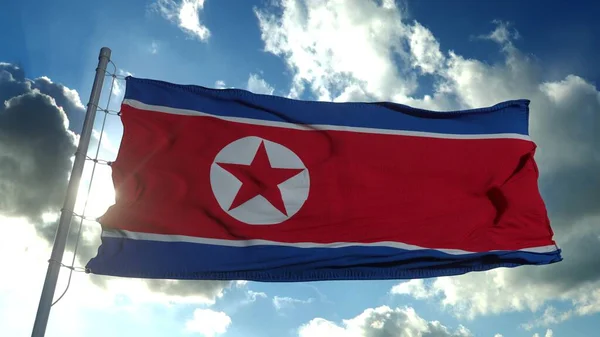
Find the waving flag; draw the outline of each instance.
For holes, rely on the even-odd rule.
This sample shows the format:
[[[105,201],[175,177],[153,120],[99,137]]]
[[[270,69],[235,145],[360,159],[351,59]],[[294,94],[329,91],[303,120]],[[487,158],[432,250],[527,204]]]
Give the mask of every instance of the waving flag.
[[[537,185],[538,171],[533,157],[536,146],[528,136],[528,100],[507,101],[491,107],[453,112],[433,112],[392,103],[340,103],[301,101],[231,89],[220,90],[128,77],[121,115],[125,131],[116,161],[111,165],[117,200],[100,219],[103,230],[99,254],[86,265],[90,273],[145,278],[289,281],[422,278],[525,265],[544,265],[562,260]]]

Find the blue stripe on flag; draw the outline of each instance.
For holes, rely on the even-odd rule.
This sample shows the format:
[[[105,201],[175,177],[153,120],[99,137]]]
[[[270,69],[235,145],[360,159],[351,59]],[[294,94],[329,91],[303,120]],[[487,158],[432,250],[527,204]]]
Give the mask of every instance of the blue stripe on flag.
[[[467,110],[439,112],[413,108],[405,105],[387,102],[359,103],[340,103],[294,100],[278,96],[255,94],[241,89],[213,89],[190,85],[178,85],[161,81],[128,77],[126,89],[125,99],[135,100],[146,104],[198,111],[216,116],[251,119],[309,125],[326,125],[448,134],[467,135],[508,134],[528,135],[529,100],[515,100],[503,102],[491,107]]]
[[[454,255],[428,249],[418,250],[407,250],[387,247],[355,246],[340,248],[303,248],[265,245],[261,246],[237,247],[181,242],[168,242],[109,237],[104,237],[97,256],[86,265],[90,272],[116,276],[142,278],[208,279],[217,280],[292,281],[340,280],[357,279],[405,279],[457,275],[473,271],[482,271],[500,267],[512,267],[531,264],[547,264],[560,261],[560,249],[549,253],[537,253],[518,251],[503,251]]]

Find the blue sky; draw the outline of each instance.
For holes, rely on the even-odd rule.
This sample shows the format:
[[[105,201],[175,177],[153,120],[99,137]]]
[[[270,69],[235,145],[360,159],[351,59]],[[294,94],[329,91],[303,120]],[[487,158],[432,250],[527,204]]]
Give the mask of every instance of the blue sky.
[[[490,105],[506,99],[525,98],[532,99],[531,136],[539,145],[540,186],[565,260],[557,265],[497,271],[423,281],[324,282],[284,284],[246,283],[148,283],[138,280],[116,280],[76,273],[68,295],[53,310],[47,336],[113,336],[130,335],[163,336],[471,336],[594,336],[600,325],[600,266],[594,256],[600,253],[600,182],[596,176],[600,169],[600,67],[596,56],[600,50],[600,4],[588,0],[566,5],[565,1],[420,1],[360,0],[334,1],[300,0],[265,1],[169,0],[80,2],[71,0],[48,2],[0,0],[0,75],[0,98],[10,100],[9,89],[19,84],[19,95],[33,94],[33,86],[57,102],[45,105],[52,114],[60,104],[71,122],[71,131],[48,132],[35,121],[46,110],[26,111],[30,128],[39,134],[39,142],[0,136],[0,165],[4,157],[41,167],[17,172],[22,181],[43,181],[48,167],[32,155],[40,143],[61,144],[79,134],[83,108],[88,98],[100,46],[110,46],[119,73],[210,87],[238,87],[261,93],[320,100],[388,100],[438,110]],[[47,197],[28,210],[21,207],[25,186],[0,173],[0,188],[5,188],[4,199],[0,198],[0,225],[8,235],[0,240],[0,253],[9,257],[7,276],[0,279],[0,336],[29,335],[48,256],[49,223],[60,207],[64,180],[27,185],[27,192]],[[100,166],[92,194],[92,215],[99,215],[112,201],[110,170]],[[101,158],[114,159],[122,130],[118,119],[109,117]],[[98,245],[98,225],[85,222],[81,266]],[[117,109],[123,85],[117,86],[111,107]],[[194,8],[185,21],[178,18],[184,8]],[[17,65],[27,78],[17,77]],[[70,148],[56,145],[56,153]],[[65,286],[63,270],[59,290]]]

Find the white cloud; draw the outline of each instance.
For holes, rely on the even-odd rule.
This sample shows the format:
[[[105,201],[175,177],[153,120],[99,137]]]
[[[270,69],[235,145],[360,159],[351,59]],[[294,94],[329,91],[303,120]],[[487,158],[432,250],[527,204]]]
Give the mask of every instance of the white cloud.
[[[313,302],[314,301],[313,297],[306,300],[297,299],[289,297],[283,297],[275,296],[273,297],[272,302],[274,306],[277,310],[287,309],[292,308],[299,304],[308,304]]]
[[[600,313],[600,289],[597,282],[595,282],[590,285],[583,288],[583,289],[574,291],[566,296],[564,297],[569,300],[573,308],[562,311],[557,310],[554,306],[550,305],[546,307],[542,314],[534,319],[521,325],[527,330],[530,330],[536,327],[545,327],[559,324],[575,316],[585,316]]]
[[[440,302],[445,308],[449,309],[457,316],[473,319],[478,316],[514,311],[527,311],[538,312],[543,310],[542,316],[522,325],[528,330],[537,327],[543,327],[560,323],[574,316],[581,316],[594,314],[600,312],[600,283],[596,278],[586,282],[579,278],[571,279],[562,271],[547,270],[535,271],[536,267],[520,267],[520,269],[500,269],[482,273],[474,273],[458,276],[437,278],[430,282],[415,280],[400,283],[392,288],[391,293],[399,295],[404,294],[413,296],[418,299],[432,299]],[[578,261],[578,257],[574,256],[573,265],[568,265],[560,268],[572,269],[572,276],[577,275],[585,276],[585,268],[589,266],[586,262],[582,263]],[[571,309],[560,312],[551,306],[547,307],[548,301],[558,301],[571,305]],[[581,236],[576,236],[573,246],[582,240]],[[577,286],[569,287],[574,281]],[[578,248],[585,249],[585,244]],[[596,237],[597,245],[600,241]],[[589,239],[594,241],[594,236]]]
[[[561,323],[575,315],[583,316],[600,312],[600,289],[598,280],[566,291],[562,289],[556,280],[541,280],[536,282],[533,275],[528,276],[527,272],[533,273],[532,269],[537,267],[522,267],[524,270],[508,269],[500,269],[482,273],[473,273],[460,276],[436,278],[429,283],[411,281],[400,283],[391,289],[392,294],[407,294],[419,299],[436,299],[445,307],[452,310],[456,316],[472,319],[480,315],[495,314],[512,311],[527,311],[537,312],[543,309],[548,301],[553,300],[561,301],[572,305],[572,309],[559,313],[553,306],[546,307],[541,317],[522,325],[528,330],[534,327]]]
[[[187,332],[194,332],[206,337],[213,337],[219,335],[224,334],[231,323],[231,319],[226,313],[207,309],[196,309],[193,314],[193,318],[187,321],[185,327]]]
[[[519,39],[520,37],[518,31],[514,29],[511,32],[510,27],[510,23],[497,20],[493,21],[497,25],[495,30],[489,34],[485,35],[480,35],[479,38],[491,40],[501,44],[509,42],[515,39]]]
[[[508,311],[537,310],[551,294],[551,289],[534,289],[534,285],[526,289],[515,289],[507,279],[506,270],[502,269],[486,273],[475,273],[459,276],[437,278],[429,283],[411,281],[401,283],[393,287],[391,291],[394,294],[403,294],[410,295],[418,299],[436,298],[445,306],[451,308],[456,315],[460,317],[473,318],[479,315]]]
[[[38,236],[34,227],[25,220],[0,216],[0,230],[12,234],[8,236],[0,236],[0,254],[8,258],[3,260],[3,268],[9,272],[0,279],[0,334],[4,336],[25,336],[30,334],[37,307],[50,253],[50,245]],[[90,281],[92,276],[79,272],[75,272],[67,293],[52,309],[46,336],[50,337],[90,335],[91,329],[110,332],[110,326],[100,327],[96,325],[99,315],[126,316],[130,324],[142,326],[141,318],[136,314],[143,310],[149,302],[145,297],[148,293],[138,293],[137,299],[135,292],[141,282],[121,282],[116,278],[112,288],[101,288]],[[61,269],[55,295],[56,300],[67,285],[68,269]],[[62,263],[70,264],[73,254],[67,250]],[[166,325],[170,321],[171,317],[161,317]]]
[[[380,99],[386,97],[405,96],[415,91],[417,85],[415,76],[405,73],[395,65],[394,57],[409,58],[402,44],[402,37],[412,34],[410,28],[401,22],[402,15],[391,0],[379,7],[375,2],[355,0],[322,2],[316,1],[283,0],[281,4],[284,13],[281,17],[264,10],[256,10],[266,51],[283,57],[294,74],[291,97],[299,97],[304,90],[306,83],[319,100],[332,100],[343,94],[346,89],[353,86],[353,95],[362,95]]]
[[[440,50],[440,45],[430,31],[417,22],[410,28],[410,33],[408,36],[408,40],[411,53],[411,65],[416,68],[419,68],[424,73],[432,74],[439,70],[443,65],[445,58]]]
[[[75,89],[71,89],[66,87],[59,83],[54,83],[49,77],[45,76],[40,77],[35,79],[38,85],[43,83],[47,86],[51,86],[56,87],[58,91],[62,91],[62,95],[70,102],[80,109],[84,109],[85,107],[81,101],[80,97],[78,93]],[[52,92],[47,94],[51,96],[54,96]]]
[[[200,22],[200,13],[204,7],[205,0],[158,0],[155,4],[155,8],[167,19],[176,24],[185,32],[191,36],[205,42],[210,38],[210,30]]]
[[[472,333],[464,326],[460,326],[453,332],[438,321],[427,321],[422,318],[410,307],[393,309],[386,306],[382,306],[377,308],[371,308],[366,310],[354,318],[343,320],[341,324],[329,321],[322,318],[316,318],[299,328],[298,333],[299,337],[384,337],[388,336],[407,337],[471,337]]]
[[[389,293],[396,295],[410,295],[417,299],[424,299],[429,298],[433,296],[430,289],[425,287],[425,281],[422,279],[412,279],[412,280],[400,283],[392,287]]]
[[[247,294],[247,300],[250,302],[254,302],[259,298],[267,298],[267,294],[263,292],[257,292],[250,290],[248,290],[246,294]]]
[[[96,129],[92,129],[92,138],[89,145],[89,149],[88,153],[92,156],[96,154],[98,144],[96,143],[99,141],[101,142],[99,156],[105,160],[114,159],[118,151],[118,146],[111,141],[109,134],[105,131],[101,132]]]
[[[151,54],[157,54],[159,50],[159,45],[157,41],[152,41],[150,46],[149,50]]]
[[[529,322],[525,323],[520,326],[527,330],[531,330],[536,327],[553,325],[558,324],[562,322],[567,320],[573,316],[573,310],[569,310],[562,312],[558,311],[555,307],[551,306],[547,306],[542,315]]]
[[[293,75],[293,84],[289,95],[299,97],[306,89],[319,100],[389,100],[427,109],[443,110],[489,106],[505,100],[524,98],[530,99],[530,134],[538,145],[536,156],[540,172],[540,189],[548,207],[556,239],[563,250],[565,261],[553,265],[494,270],[447,278],[439,278],[429,282],[415,280],[394,287],[391,292],[438,301],[458,316],[473,318],[477,316],[512,311],[542,312],[552,300],[572,305],[567,311],[539,318],[532,325],[561,321],[575,315],[588,315],[600,312],[600,269],[595,258],[600,252],[599,206],[600,192],[600,124],[593,122],[600,118],[600,91],[582,76],[573,75],[551,81],[547,77],[548,71],[535,59],[521,52],[512,42],[520,36],[508,23],[497,21],[494,31],[471,43],[496,43],[504,60],[493,64],[467,58],[452,51],[442,51],[433,33],[416,21],[406,23],[403,12],[390,1],[379,5],[375,1],[357,0],[323,2],[319,1],[280,0],[281,11],[256,10],[266,51],[282,57]],[[433,92],[417,98],[418,80],[425,73],[434,79]]]
[[[274,91],[274,88],[270,85],[263,79],[256,74],[250,74],[247,84],[247,90],[248,90],[254,93],[272,95]]]
[[[553,331],[551,329],[547,329],[545,334],[544,337],[553,337]],[[540,334],[538,333],[534,333],[533,337],[540,337]]]
[[[125,86],[125,82],[124,77],[133,76],[133,73],[118,68],[116,75],[112,80],[113,82],[111,102],[118,107],[120,105],[123,98]],[[113,107],[111,103],[111,109]]]
[[[226,87],[226,83],[222,80],[217,80],[215,83],[215,88],[220,89],[225,89]]]
[[[91,176],[93,166],[91,162],[88,162],[84,169],[74,210],[76,214],[83,214],[85,209],[85,216],[87,220],[92,220],[103,215],[108,208],[115,203],[115,193],[111,178],[111,169],[105,164],[97,164],[94,173],[93,180]],[[99,243],[98,237],[94,237],[94,235],[100,235],[100,226],[95,223],[87,222],[84,223],[85,229],[84,233],[87,237],[83,243],[87,246],[79,248],[86,248],[95,252],[97,248],[95,245]],[[109,152],[113,158],[117,154],[107,151],[105,145],[102,145],[99,158],[106,158],[110,159]],[[94,247],[86,247],[93,242]],[[103,138],[102,143],[106,144]],[[90,180],[92,184],[90,189]]]
[[[298,335],[301,337],[347,337],[351,336],[345,329],[330,321],[326,320],[322,318],[315,318],[308,323],[300,327]]]

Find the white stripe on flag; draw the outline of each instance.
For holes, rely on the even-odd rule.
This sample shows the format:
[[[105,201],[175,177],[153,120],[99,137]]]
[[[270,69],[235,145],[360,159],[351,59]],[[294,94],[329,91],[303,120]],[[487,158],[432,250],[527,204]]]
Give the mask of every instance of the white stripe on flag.
[[[120,230],[118,231],[104,231],[101,236],[112,238],[124,238],[136,240],[141,240],[165,242],[179,242],[203,244],[236,247],[245,247],[262,245],[294,247],[297,248],[337,248],[357,246],[364,247],[385,247],[408,250],[420,250],[429,249],[453,255],[480,253],[456,249],[445,249],[427,248],[398,242],[386,241],[371,243],[345,242],[324,243],[302,242],[292,243],[271,241],[258,239],[246,240],[231,240],[207,238],[196,237],[180,235],[167,235]],[[547,245],[549,246],[533,247],[516,250],[521,252],[544,253],[549,253],[558,250],[557,245]],[[499,250],[492,250],[488,252],[501,251]]]
[[[223,116],[215,115],[195,110],[183,109],[147,104],[136,100],[128,99],[124,99],[123,104],[137,109],[179,115],[206,117],[211,117],[227,121],[253,125],[276,127],[308,131],[341,131],[361,133],[407,136],[450,139],[515,139],[531,141],[530,136],[514,133],[482,134],[451,134],[427,132],[385,129],[331,125],[325,125],[313,124],[309,125],[247,118]]]

